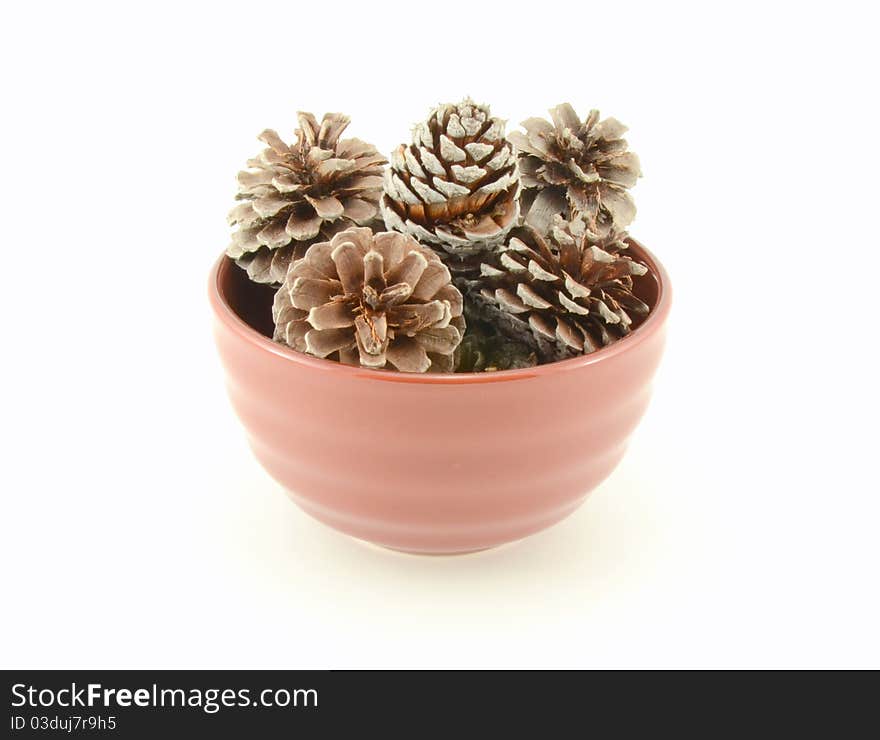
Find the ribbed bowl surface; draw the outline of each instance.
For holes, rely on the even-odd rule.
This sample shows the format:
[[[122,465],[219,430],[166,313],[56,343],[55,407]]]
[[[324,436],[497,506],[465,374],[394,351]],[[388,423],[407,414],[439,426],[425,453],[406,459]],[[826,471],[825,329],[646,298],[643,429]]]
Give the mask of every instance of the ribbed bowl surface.
[[[659,262],[635,241],[630,248],[652,267],[638,291],[654,307],[650,316],[632,335],[592,355],[529,369],[490,373],[435,376],[364,370],[306,356],[272,342],[264,333],[271,331],[270,298],[263,287],[248,283],[245,273],[223,257],[214,265],[209,286],[217,345],[226,373],[229,395],[259,461],[301,508],[317,519],[347,534],[395,549],[426,553],[453,553],[483,549],[532,534],[566,517],[615,468],[649,401],[651,381],[662,355],[670,298],[668,277]]]

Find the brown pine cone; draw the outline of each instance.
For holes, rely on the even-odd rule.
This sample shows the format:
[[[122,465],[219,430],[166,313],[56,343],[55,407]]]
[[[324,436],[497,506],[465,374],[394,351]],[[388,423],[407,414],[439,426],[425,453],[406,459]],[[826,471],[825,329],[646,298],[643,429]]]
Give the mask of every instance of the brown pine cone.
[[[451,372],[454,368],[454,352],[461,340],[465,327],[462,295],[451,283],[451,275],[437,255],[407,235],[385,232],[374,235],[370,228],[352,228],[336,234],[331,241],[312,244],[304,258],[293,264],[274,300],[275,340],[312,355],[337,359],[342,363],[374,368],[392,367],[404,372]]]
[[[592,352],[630,333],[632,329],[649,311],[649,307],[632,293],[633,276],[646,274],[647,268],[629,257],[609,252],[595,245],[586,231],[576,225],[571,229],[563,230],[556,227],[566,236],[558,241],[549,241],[529,227],[517,229],[505,247],[482,264],[482,280],[472,282],[470,296],[478,314],[509,335],[530,343],[545,362]]]
[[[273,130],[266,130],[258,137],[269,146],[256,158],[248,161],[249,169],[238,173],[240,203],[228,215],[229,224],[237,227],[227,252],[256,282],[279,283],[283,280],[290,262],[302,256],[311,244],[329,238],[349,226],[369,224],[377,217],[383,167],[387,162],[373,146],[357,139],[339,139],[350,119],[342,114],[326,114],[320,125],[312,114],[300,112],[295,144],[287,146]]]
[[[570,104],[564,103],[550,110],[552,122],[539,118],[531,118],[523,122],[526,133],[512,132],[509,137],[518,151],[523,186],[526,190],[523,207],[526,223],[545,235],[554,215],[561,214],[567,219],[583,218],[594,233],[625,229],[632,222],[636,211],[634,202],[627,190],[634,185],[641,174],[638,156],[627,150],[627,142],[621,137],[627,128],[612,117],[599,121],[599,112],[594,109],[582,123]]]
[[[445,104],[433,110],[427,120],[415,128],[412,144],[399,146],[392,156],[391,167],[385,172],[385,193],[380,202],[387,229],[412,235],[421,242],[442,250],[451,267],[457,257],[463,259],[500,243],[519,218],[519,179],[516,160],[512,147],[504,135],[504,120],[491,117],[489,108],[467,99],[457,105]]]

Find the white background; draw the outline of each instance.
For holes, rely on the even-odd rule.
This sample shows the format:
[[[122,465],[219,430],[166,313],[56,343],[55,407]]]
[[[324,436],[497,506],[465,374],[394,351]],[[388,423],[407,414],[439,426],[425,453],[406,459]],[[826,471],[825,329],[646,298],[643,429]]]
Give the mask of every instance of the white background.
[[[878,424],[878,147],[876,23],[863,3],[477,3],[297,3],[18,3],[5,9],[0,51],[3,72],[2,187],[2,595],[0,661],[4,667],[880,667]],[[349,132],[389,152],[432,105],[469,95],[489,103],[510,125],[568,99],[583,115],[592,106],[627,123],[646,175],[634,191],[640,212],[631,232],[664,260],[676,288],[669,343],[651,407],[620,467],[569,520],[525,541],[473,556],[430,558],[394,554],[342,537],[305,517],[253,460],[225,395],[221,369],[212,344],[205,286],[210,265],[225,246],[236,171],[261,147],[255,136],[266,126],[292,137],[296,110],[343,110],[354,118]]]

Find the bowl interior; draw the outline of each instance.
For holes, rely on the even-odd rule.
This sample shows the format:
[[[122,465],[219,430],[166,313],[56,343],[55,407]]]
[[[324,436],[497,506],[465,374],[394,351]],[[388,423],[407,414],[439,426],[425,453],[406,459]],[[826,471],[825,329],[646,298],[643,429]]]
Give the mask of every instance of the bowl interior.
[[[272,338],[274,329],[274,323],[272,315],[272,306],[276,290],[271,286],[256,283],[250,280],[245,270],[238,268],[232,261],[227,259],[218,272],[218,287],[221,294],[231,309],[242,321],[265,337]]]

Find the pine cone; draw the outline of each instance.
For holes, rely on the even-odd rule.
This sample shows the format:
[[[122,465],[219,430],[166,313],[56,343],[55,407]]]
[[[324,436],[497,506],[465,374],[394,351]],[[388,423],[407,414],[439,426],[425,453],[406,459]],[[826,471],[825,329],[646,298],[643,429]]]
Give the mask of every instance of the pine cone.
[[[372,368],[391,366],[404,372],[451,372],[454,368],[454,352],[465,330],[462,295],[451,283],[451,275],[437,255],[407,235],[385,232],[374,235],[369,228],[350,228],[334,236],[331,241],[313,244],[302,259],[294,263],[274,300],[275,340],[318,357],[330,357],[344,363]]]
[[[544,362],[592,352],[630,333],[635,323],[648,313],[649,307],[634,295],[632,277],[647,273],[646,267],[628,257],[606,251],[595,245],[584,227],[574,224],[567,231],[557,228],[559,241],[548,241],[531,228],[518,228],[505,247],[482,265],[482,280],[473,282],[471,298],[484,318],[493,322],[504,332],[534,346]]]
[[[385,193],[380,202],[387,229],[413,235],[421,242],[430,244],[457,258],[465,258],[500,243],[519,218],[519,179],[516,159],[512,147],[504,135],[505,121],[490,116],[489,108],[467,99],[457,105],[445,104],[433,110],[428,119],[414,129],[412,144],[399,146],[392,156],[391,167],[385,172]]]
[[[527,189],[523,207],[526,223],[545,235],[554,214],[562,214],[567,219],[583,218],[594,233],[625,229],[632,222],[636,211],[634,202],[627,190],[635,184],[641,173],[639,159],[634,153],[627,151],[627,142],[620,137],[628,129],[615,119],[609,118],[599,121],[599,111],[592,110],[583,124],[572,107],[566,103],[549,110],[554,123],[538,118],[530,118],[522,123],[527,133],[513,132],[509,137],[518,150],[523,187]]]
[[[326,114],[320,125],[312,114],[299,112],[298,117],[300,126],[296,131],[296,142],[290,146],[284,143],[275,131],[267,130],[258,137],[269,146],[257,158],[247,161],[249,169],[238,174],[240,204],[233,208],[228,217],[229,225],[239,225],[226,252],[258,282],[279,283],[283,280],[290,262],[302,256],[311,244],[323,240],[354,224],[366,225],[377,217],[383,166],[387,162],[373,146],[357,139],[339,139],[350,119],[342,114]]]

